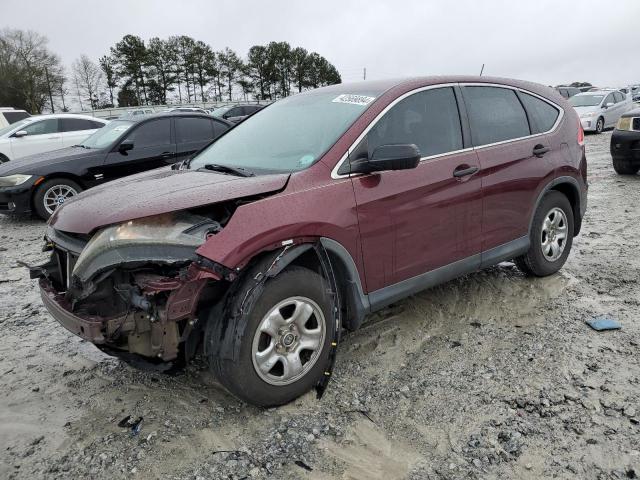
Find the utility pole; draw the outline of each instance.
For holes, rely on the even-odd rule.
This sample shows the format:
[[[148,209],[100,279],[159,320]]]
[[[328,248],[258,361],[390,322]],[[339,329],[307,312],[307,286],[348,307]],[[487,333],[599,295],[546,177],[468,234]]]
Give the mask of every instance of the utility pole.
[[[55,109],[52,96],[50,80],[49,78],[48,71],[47,67],[45,65],[45,73],[48,91],[49,96],[50,100],[52,113],[55,113]]]
[[[482,76],[485,65],[483,62],[480,73],[480,76]]]
[[[366,67],[364,67],[363,72],[363,80],[366,80]]]

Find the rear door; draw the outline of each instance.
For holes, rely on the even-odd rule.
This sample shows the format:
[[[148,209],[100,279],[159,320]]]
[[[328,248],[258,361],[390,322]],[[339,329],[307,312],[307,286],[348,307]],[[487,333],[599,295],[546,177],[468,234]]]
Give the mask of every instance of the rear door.
[[[518,242],[525,244],[527,240],[530,212],[536,201],[540,185],[552,177],[554,169],[553,157],[561,147],[551,144],[546,132],[554,127],[560,111],[547,102],[536,96],[518,92],[510,88],[495,86],[470,85],[463,88],[473,142],[477,152],[482,172],[482,240],[483,262],[489,263],[501,254],[499,247],[514,248]],[[523,104],[528,106],[529,116]]]
[[[176,147],[171,132],[171,117],[148,120],[132,128],[123,140],[133,141],[134,149],[122,153],[117,144],[107,156],[104,165],[104,180],[107,181],[148,170],[169,165],[175,161]]]
[[[175,126],[177,149],[177,154],[176,161],[181,161],[188,158],[200,150],[216,137],[216,122],[212,119],[200,116],[186,117],[175,117]]]
[[[450,85],[414,93],[396,104],[376,123],[350,155],[352,161],[365,156],[369,157],[378,146],[390,144],[415,144],[420,148],[422,159],[417,168],[409,170],[388,171],[354,177],[352,181],[354,187],[365,270],[367,289],[371,292],[480,253],[481,215],[480,178],[474,174],[478,167],[477,155],[469,148],[465,149],[462,121],[458,108],[459,99]],[[468,170],[470,175],[455,177],[455,171]]]
[[[602,104],[604,107],[608,104],[614,104],[602,110],[605,121],[605,126],[611,126],[617,122],[618,116],[617,112],[618,110],[614,94],[611,91],[605,98]]]
[[[35,121],[25,126],[21,131],[26,131],[27,135],[19,137],[12,136],[10,140],[12,153],[14,158],[18,158],[26,156],[54,150],[62,148],[62,135],[59,130],[59,122],[57,118],[47,118],[41,120]]]
[[[102,127],[103,125],[99,122],[87,119],[73,118],[64,118],[64,117],[59,120],[60,124],[60,128],[62,135],[62,141],[63,147],[66,147],[76,145],[80,143],[90,135],[94,133],[97,129]]]

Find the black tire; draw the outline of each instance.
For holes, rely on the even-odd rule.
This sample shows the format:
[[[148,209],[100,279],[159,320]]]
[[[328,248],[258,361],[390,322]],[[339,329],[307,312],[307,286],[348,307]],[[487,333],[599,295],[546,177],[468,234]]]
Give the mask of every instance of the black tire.
[[[573,210],[569,201],[565,195],[557,191],[549,191],[543,198],[534,214],[532,226],[530,234],[530,246],[528,252],[514,260],[519,269],[528,275],[542,277],[550,275],[556,272],[564,265],[572,247],[574,228],[574,223]],[[543,251],[542,242],[543,238],[543,223],[551,211],[556,208],[560,209],[565,214],[567,231],[562,252],[559,258],[552,261]]]
[[[9,161],[9,158],[4,155],[5,154],[0,154],[0,164],[1,164],[5,163]]]
[[[258,295],[252,295],[254,275],[247,275],[248,280],[227,301],[222,315],[219,309],[213,308],[207,324],[206,343],[219,342],[218,346],[205,349],[212,372],[227,390],[245,402],[258,406],[266,407],[282,405],[290,402],[314,387],[324,375],[329,360],[336,329],[332,314],[334,310],[333,299],[328,293],[329,287],[325,279],[312,270],[295,266],[287,269],[265,283],[262,292]],[[312,366],[300,378],[286,385],[272,385],[259,376],[254,366],[252,349],[255,335],[263,319],[277,304],[291,297],[305,297],[314,301],[321,310],[324,317],[325,331],[324,340]],[[223,319],[228,322],[225,327],[220,328]]]
[[[640,165],[636,164],[635,165],[628,161],[614,158],[613,161],[613,167],[616,172],[621,175],[635,175],[640,169]]]
[[[45,205],[45,196],[52,187],[60,186],[72,189],[78,194],[82,191],[82,188],[74,181],[64,178],[54,178],[46,181],[39,185],[33,196],[33,206],[38,216],[47,221],[52,214],[53,213],[48,211]]]
[[[604,121],[603,117],[599,117],[597,121],[596,126],[595,133],[599,134],[603,132],[604,128]]]

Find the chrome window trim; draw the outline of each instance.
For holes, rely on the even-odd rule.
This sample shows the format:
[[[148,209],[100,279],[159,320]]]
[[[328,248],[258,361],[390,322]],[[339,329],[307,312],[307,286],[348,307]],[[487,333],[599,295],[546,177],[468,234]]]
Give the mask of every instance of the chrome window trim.
[[[331,172],[331,179],[349,178],[353,175],[362,175],[360,174],[338,174],[338,170],[347,159],[349,155],[368,133],[386,113],[398,103],[404,99],[414,94],[424,91],[439,88],[453,87],[457,86],[462,87],[472,86],[504,88],[528,94],[541,100],[547,103],[558,110],[559,114],[553,126],[547,131],[507,140],[478,146],[474,146],[462,149],[424,157],[419,160],[422,162],[442,157],[495,146],[530,138],[534,138],[554,132],[558,127],[564,117],[565,112],[564,108],[548,99],[526,89],[519,87],[501,84],[477,82],[463,82],[461,83],[447,83],[425,86],[409,91],[397,98],[381,111],[370,123],[351,145],[336,164]]]

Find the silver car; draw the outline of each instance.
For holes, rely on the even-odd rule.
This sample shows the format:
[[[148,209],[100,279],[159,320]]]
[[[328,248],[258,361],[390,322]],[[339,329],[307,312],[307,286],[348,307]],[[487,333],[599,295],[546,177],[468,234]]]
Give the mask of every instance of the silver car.
[[[632,108],[632,102],[631,97],[618,90],[596,90],[577,94],[567,100],[574,107],[580,118],[583,130],[601,133],[605,128],[614,127],[620,117]]]

